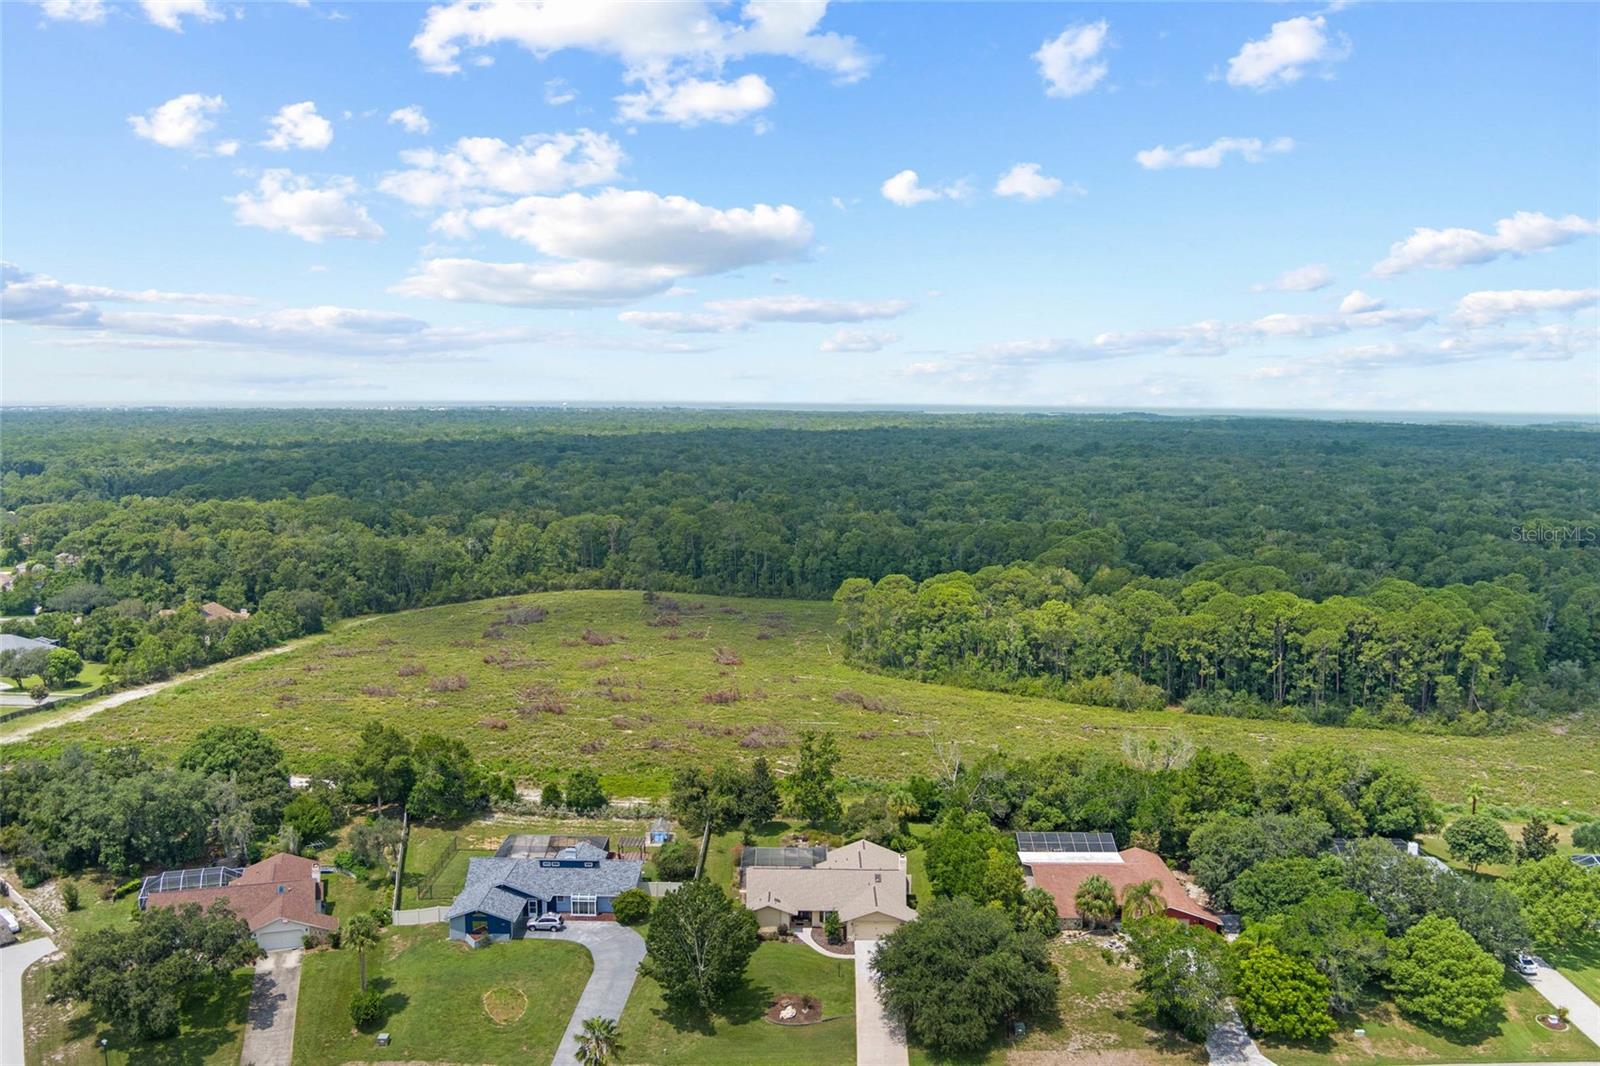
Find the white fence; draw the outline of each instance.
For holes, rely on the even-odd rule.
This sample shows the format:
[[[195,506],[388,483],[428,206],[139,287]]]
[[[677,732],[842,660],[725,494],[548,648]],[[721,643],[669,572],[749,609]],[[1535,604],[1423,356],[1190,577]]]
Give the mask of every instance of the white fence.
[[[443,906],[430,907],[401,910],[394,910],[391,915],[394,926],[413,926],[447,922],[446,916],[448,908]]]

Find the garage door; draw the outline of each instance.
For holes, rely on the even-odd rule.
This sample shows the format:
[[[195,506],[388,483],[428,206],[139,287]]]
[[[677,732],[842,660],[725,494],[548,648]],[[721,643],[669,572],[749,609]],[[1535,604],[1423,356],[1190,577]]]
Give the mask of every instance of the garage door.
[[[287,950],[303,946],[304,930],[298,927],[263,929],[255,935],[258,945],[265,951]]]
[[[899,927],[902,923],[898,919],[882,916],[865,916],[851,923],[852,938],[858,940],[881,939]]]

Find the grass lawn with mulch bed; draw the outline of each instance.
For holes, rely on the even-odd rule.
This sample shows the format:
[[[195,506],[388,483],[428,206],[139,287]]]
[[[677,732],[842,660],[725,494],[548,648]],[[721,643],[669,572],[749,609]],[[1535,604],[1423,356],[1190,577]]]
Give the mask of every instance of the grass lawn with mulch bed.
[[[547,939],[519,940],[476,949],[448,940],[444,925],[389,930],[380,945],[367,953],[368,984],[383,995],[385,1015],[370,1031],[355,1031],[347,1012],[359,985],[357,953],[350,949],[310,951],[304,958],[295,1041],[295,1064],[328,1064],[365,1061],[508,1063],[547,1062],[554,1053],[593,966],[589,952],[577,943]],[[374,1036],[379,1032],[391,1033],[391,1046],[379,1049]]]
[[[1400,1015],[1388,1001],[1362,1013],[1357,1021],[1347,1021],[1326,1044],[1304,1047],[1263,1043],[1263,1051],[1281,1066],[1324,1066],[1328,1064],[1347,1064],[1560,1062],[1600,1060],[1600,1050],[1573,1027],[1562,1033],[1548,1031],[1535,1020],[1535,1015],[1551,1011],[1550,1003],[1518,977],[1508,974],[1505,983],[1506,995],[1503,1013],[1480,1031],[1460,1038],[1422,1027]],[[1358,1038],[1352,1034],[1355,1027],[1365,1027],[1367,1036]]]
[[[801,944],[768,942],[760,945],[747,968],[744,985],[720,1012],[709,1018],[693,1016],[667,1007],[654,980],[640,976],[621,1019],[622,1063],[648,1063],[654,1066],[737,1064],[830,1064],[855,1061],[854,968],[853,959],[830,959]],[[811,1026],[776,1025],[763,1017],[772,1001],[785,994],[814,996],[821,1001],[824,1020]]]

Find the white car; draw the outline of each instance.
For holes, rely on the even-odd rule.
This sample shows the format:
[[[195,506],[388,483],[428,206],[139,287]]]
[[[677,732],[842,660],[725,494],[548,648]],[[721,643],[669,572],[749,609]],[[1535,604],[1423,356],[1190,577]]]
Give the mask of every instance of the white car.
[[[535,931],[560,931],[565,929],[565,919],[559,913],[548,912],[529,921],[528,928]]]
[[[1524,953],[1519,953],[1515,963],[1515,967],[1520,974],[1527,976],[1532,976],[1537,974],[1538,968],[1536,961],[1530,956]]]
[[[21,927],[17,918],[13,912],[8,908],[0,908],[0,923],[11,932],[15,934],[19,932]]]

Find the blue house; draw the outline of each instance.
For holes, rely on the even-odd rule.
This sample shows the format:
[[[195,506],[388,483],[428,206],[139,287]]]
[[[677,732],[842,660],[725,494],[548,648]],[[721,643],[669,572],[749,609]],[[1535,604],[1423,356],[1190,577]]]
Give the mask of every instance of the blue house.
[[[528,858],[479,857],[470,859],[465,887],[447,911],[450,939],[500,941],[524,937],[529,919],[551,911],[581,919],[611,915],[614,897],[621,892],[639,886],[643,862],[610,858],[606,851],[584,841],[546,857]]]

